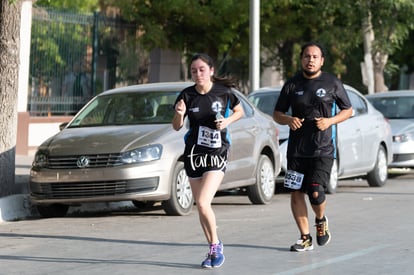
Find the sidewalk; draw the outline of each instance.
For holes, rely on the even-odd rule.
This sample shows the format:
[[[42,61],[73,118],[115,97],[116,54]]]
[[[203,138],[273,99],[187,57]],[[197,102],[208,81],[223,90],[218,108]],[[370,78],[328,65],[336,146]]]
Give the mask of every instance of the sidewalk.
[[[15,160],[15,190],[20,193],[9,196],[0,198],[0,223],[6,221],[12,221],[24,219],[31,217],[36,214],[35,213],[29,199],[29,179],[30,169],[34,156],[26,156],[16,155]]]

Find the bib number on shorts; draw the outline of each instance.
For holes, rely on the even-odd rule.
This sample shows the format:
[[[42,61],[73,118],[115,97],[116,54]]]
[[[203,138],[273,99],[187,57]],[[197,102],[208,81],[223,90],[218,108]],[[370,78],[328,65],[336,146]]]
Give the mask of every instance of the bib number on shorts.
[[[298,172],[292,170],[288,170],[285,176],[284,181],[284,186],[287,188],[291,189],[298,190],[301,188],[304,176],[305,175]]]
[[[218,130],[211,129],[207,127],[203,126],[200,126],[199,129],[197,144],[211,148],[220,148],[222,145],[221,136],[221,132]]]

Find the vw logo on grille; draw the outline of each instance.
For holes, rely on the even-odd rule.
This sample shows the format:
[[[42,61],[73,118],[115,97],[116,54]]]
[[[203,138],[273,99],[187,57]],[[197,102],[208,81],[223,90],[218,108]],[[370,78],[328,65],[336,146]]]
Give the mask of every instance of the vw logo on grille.
[[[89,164],[89,160],[90,162],[89,158],[86,157],[86,156],[82,156],[78,158],[77,162],[77,166],[80,168],[84,168],[88,166]]]

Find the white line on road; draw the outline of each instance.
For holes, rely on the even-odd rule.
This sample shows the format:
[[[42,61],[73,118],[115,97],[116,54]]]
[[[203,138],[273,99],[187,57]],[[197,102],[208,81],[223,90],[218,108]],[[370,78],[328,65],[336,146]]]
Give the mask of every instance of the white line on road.
[[[389,246],[390,245],[377,245],[379,246],[375,246],[352,253],[337,257],[323,261],[319,263],[315,263],[308,265],[288,270],[283,272],[277,273],[274,275],[289,275],[296,274],[312,270],[321,267],[336,263],[345,261],[374,252],[375,251],[383,249]]]

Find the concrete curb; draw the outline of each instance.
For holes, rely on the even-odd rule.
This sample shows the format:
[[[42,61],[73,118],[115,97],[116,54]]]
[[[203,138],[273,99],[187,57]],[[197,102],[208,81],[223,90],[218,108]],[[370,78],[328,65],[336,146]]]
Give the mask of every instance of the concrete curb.
[[[18,220],[25,219],[35,216],[36,214],[30,202],[28,194],[18,194],[9,196],[0,199],[0,222],[10,221],[14,221]]]

